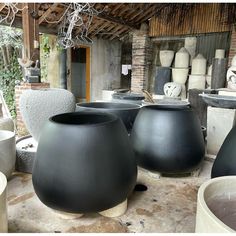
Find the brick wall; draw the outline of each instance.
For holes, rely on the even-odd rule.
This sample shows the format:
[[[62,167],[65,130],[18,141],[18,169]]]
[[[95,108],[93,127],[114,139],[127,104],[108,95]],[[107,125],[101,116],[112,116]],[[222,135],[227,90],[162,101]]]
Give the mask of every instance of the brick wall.
[[[231,36],[231,41],[229,53],[228,64],[228,66],[232,66],[231,65],[232,58],[236,55],[236,31],[234,27],[233,28]]]
[[[16,113],[17,117],[16,118],[16,122],[17,132],[19,136],[23,136],[28,134],[28,131],[23,121],[22,116],[20,112],[19,105],[19,101],[20,97],[23,92],[24,91],[30,89],[34,89],[49,88],[50,86],[50,84],[48,83],[21,83],[21,84],[15,87],[15,97],[16,109]]]
[[[144,88],[146,91],[148,84],[149,67],[150,63],[150,47],[151,41],[149,37],[148,36],[148,31],[146,30],[141,30],[133,33],[132,48],[132,69],[131,86],[131,90],[134,92],[138,92],[140,93]]]

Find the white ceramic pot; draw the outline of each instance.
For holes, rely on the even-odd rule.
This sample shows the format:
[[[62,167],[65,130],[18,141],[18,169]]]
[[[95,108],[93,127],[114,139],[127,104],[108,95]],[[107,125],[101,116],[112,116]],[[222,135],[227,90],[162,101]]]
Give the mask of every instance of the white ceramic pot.
[[[205,75],[206,73],[206,65],[207,61],[206,60],[203,56],[204,55],[198,54],[192,61],[192,67],[191,74],[194,75]]]
[[[180,84],[173,82],[169,82],[165,84],[163,90],[164,88],[164,92],[165,96],[169,97],[173,97],[174,98],[179,97],[179,96],[181,92],[181,84]]]
[[[7,205],[7,199],[6,201],[7,195],[6,191],[7,187],[7,181],[6,176],[2,173],[0,171],[0,233],[7,233],[8,231],[8,222]]]
[[[174,56],[174,51],[170,50],[161,50],[160,53],[160,61],[162,66],[165,67],[170,67],[172,63]]]
[[[206,79],[205,75],[189,75],[188,86],[188,90],[191,89],[205,89]]]
[[[172,68],[172,74],[173,82],[175,82],[181,84],[185,84],[187,80],[189,69],[187,68]]]
[[[102,100],[107,101],[111,101],[112,99],[112,95],[114,92],[114,90],[102,90]]]
[[[236,203],[235,205],[236,197],[236,176],[222,176],[224,177],[219,177],[211,179],[201,185],[198,191],[197,206],[196,222],[195,233],[235,233],[236,231],[231,228],[219,219],[219,212],[223,212],[225,215],[230,217],[231,211],[236,212]],[[229,202],[230,199],[234,199],[234,204]],[[224,206],[230,205],[230,209],[224,208]],[[222,199],[225,199],[224,205]]]
[[[187,50],[188,49],[186,49],[183,47],[176,53],[175,58],[175,68],[188,68],[189,66],[189,54]]]
[[[14,123],[12,119],[7,117],[5,118],[0,118],[0,130],[6,130],[14,132]]]
[[[15,134],[15,133],[10,131],[4,130],[0,130],[0,171],[8,178],[10,177],[15,168],[16,154]]]
[[[73,94],[67,90],[63,89],[56,89],[50,88],[48,89],[26,90],[22,94],[20,98],[19,105],[23,120],[24,121],[29,132],[36,141],[38,141],[42,128],[47,120],[52,116],[62,113],[73,112],[75,111],[75,98]]]
[[[219,58],[220,59],[225,57],[225,50],[223,49],[216,49],[215,54],[215,58]]]

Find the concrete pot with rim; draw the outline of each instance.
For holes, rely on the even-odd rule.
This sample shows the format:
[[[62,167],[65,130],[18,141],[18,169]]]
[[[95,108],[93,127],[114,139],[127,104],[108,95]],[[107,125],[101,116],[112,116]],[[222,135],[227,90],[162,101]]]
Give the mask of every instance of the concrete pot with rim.
[[[201,185],[198,191],[197,204],[196,222],[195,231],[197,233],[234,233],[236,232],[232,227],[231,222],[231,214],[236,211],[235,202],[236,197],[234,200],[234,204],[231,202],[230,204],[230,196],[236,196],[236,176],[225,176],[221,177],[217,177],[207,181]],[[233,219],[235,220],[235,216]]]
[[[16,154],[15,134],[15,133],[10,131],[4,130],[0,130],[0,171],[8,178],[10,177],[15,168]]]
[[[172,50],[160,50],[160,61],[162,66],[165,67],[170,67],[172,63],[174,56],[174,51]]]
[[[20,98],[19,105],[23,120],[24,121],[29,132],[36,141],[38,141],[42,128],[47,120],[52,116],[62,113],[73,112],[75,111],[75,104],[76,104],[74,95],[69,91],[64,89],[46,88],[47,89],[27,90],[23,92]]]
[[[0,233],[7,233],[8,231],[8,222],[7,205],[7,201],[6,197],[7,197],[6,191],[7,187],[7,181],[6,176],[2,173],[0,171]]]
[[[183,85],[184,84],[186,83],[188,75],[189,69],[187,68],[172,68],[172,72],[173,82],[175,82]]]

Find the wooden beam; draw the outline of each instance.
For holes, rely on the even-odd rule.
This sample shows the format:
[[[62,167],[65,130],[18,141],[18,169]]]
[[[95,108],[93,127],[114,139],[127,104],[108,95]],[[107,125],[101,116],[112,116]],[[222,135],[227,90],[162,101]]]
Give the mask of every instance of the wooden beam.
[[[120,34],[125,31],[127,31],[127,29],[123,28],[121,29],[116,32],[115,33],[113,36],[108,39],[112,40],[116,37],[118,37],[119,39]]]
[[[146,19],[145,17],[148,16],[147,18],[149,18],[149,15],[151,19],[151,15],[152,16],[156,13],[157,7],[155,4],[154,6],[150,7],[150,8],[143,12],[143,14],[142,14],[134,20],[137,21],[141,20],[145,18]]]
[[[24,44],[23,51],[23,59],[27,59],[27,58],[34,61],[39,60],[39,47],[37,48],[34,47],[36,41],[39,45],[39,37],[38,20],[33,18],[32,16],[32,12],[37,13],[38,9],[38,4],[36,3],[24,3],[23,6],[22,16],[23,34],[23,46]]]
[[[111,14],[113,14],[124,4],[117,4],[113,9],[111,12]]]
[[[40,23],[38,24],[41,24],[49,14],[57,8],[58,4],[59,3],[53,3],[44,13],[41,17],[40,17],[38,22]]]
[[[110,24],[109,22],[105,22],[104,24],[91,34],[91,37],[93,37],[106,27]]]

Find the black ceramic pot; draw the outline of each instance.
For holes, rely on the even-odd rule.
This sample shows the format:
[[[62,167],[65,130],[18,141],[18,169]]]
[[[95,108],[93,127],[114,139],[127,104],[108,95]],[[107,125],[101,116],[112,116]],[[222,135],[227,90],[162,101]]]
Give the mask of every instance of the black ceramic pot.
[[[134,104],[125,103],[107,102],[91,102],[89,103],[80,103],[76,104],[76,111],[81,111],[100,112],[108,112],[112,114],[117,115],[123,122],[128,132],[131,132],[132,127],[135,119],[141,107],[140,105]]]
[[[51,117],[44,127],[41,134],[38,146],[35,163],[34,163],[32,180],[35,191],[40,200],[46,205],[57,210],[74,213],[99,212],[111,208],[124,201],[133,189],[136,182],[137,170],[136,161],[134,155],[125,127],[118,117],[110,114],[92,113],[82,113],[77,112],[61,114]]]
[[[191,108],[182,106],[178,107],[169,105],[164,106],[162,105],[151,105],[142,107],[135,121],[131,134],[131,142],[139,165],[149,170],[157,171],[163,173],[182,173],[190,171],[196,168],[200,163],[203,160],[205,147],[204,146],[204,141],[199,120]]]
[[[212,168],[211,175],[212,178],[223,176],[232,175],[236,175],[236,126],[234,126],[228,134],[225,139],[217,155]]]

